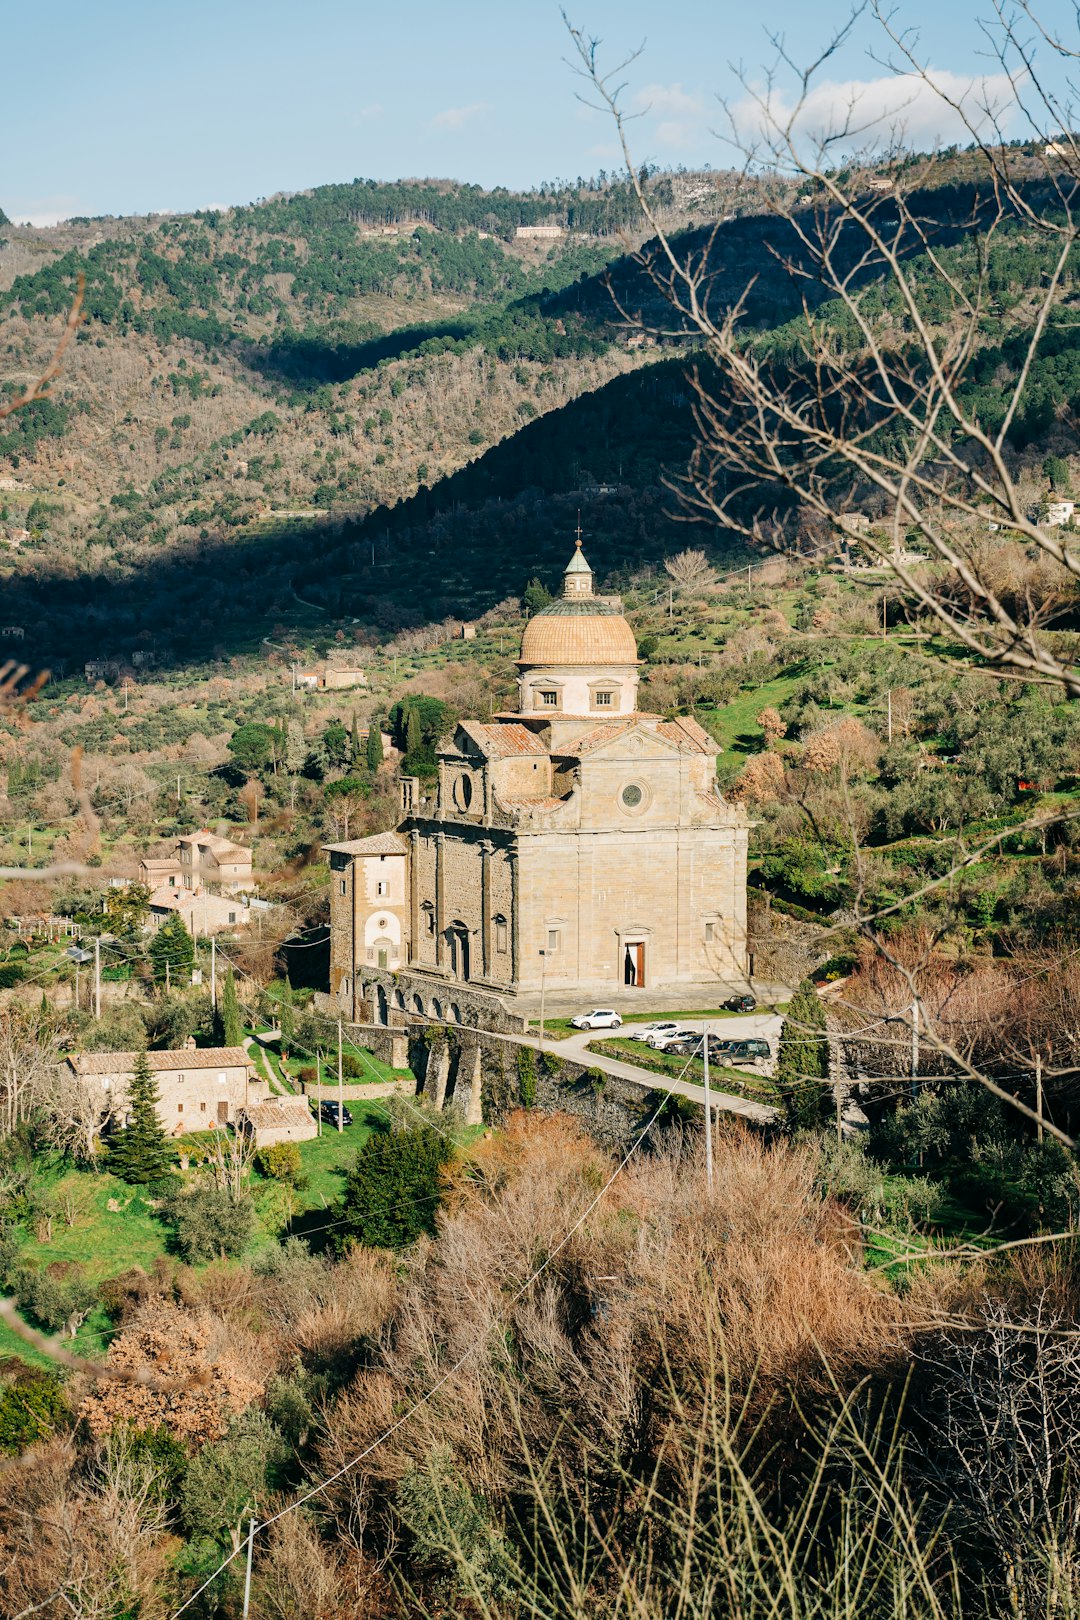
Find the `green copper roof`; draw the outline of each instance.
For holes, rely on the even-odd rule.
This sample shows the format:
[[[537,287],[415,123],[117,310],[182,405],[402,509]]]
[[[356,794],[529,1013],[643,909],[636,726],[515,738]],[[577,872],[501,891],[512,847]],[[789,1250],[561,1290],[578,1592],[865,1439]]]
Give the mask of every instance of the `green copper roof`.
[[[543,608],[539,609],[532,617],[567,616],[621,616],[620,610],[609,603],[592,596],[558,598]]]
[[[564,572],[568,574],[578,574],[582,573],[591,574],[591,570],[579,546],[577,546],[573,555]]]

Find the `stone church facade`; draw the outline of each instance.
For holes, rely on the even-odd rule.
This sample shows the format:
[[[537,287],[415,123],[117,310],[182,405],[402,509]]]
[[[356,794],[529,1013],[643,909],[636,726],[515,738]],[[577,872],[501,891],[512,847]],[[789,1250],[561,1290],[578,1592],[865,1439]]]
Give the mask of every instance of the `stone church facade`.
[[[438,776],[433,796],[422,799],[418,780],[402,778],[402,818],[396,830],[326,847],[331,867],[331,997],[350,1016],[384,1022],[396,1010],[473,1023],[535,1013],[543,987],[550,1007],[679,997],[685,1005],[711,1005],[722,987],[747,981],[746,868],[749,823],[742,809],[723,800],[716,785],[716,743],[692,718],[667,719],[637,710],[638,663],[635,636],[616,603],[598,597],[579,543],[565,575],[563,596],[528,620],[519,657],[519,709],[484,722],[463,720],[438,749]]]

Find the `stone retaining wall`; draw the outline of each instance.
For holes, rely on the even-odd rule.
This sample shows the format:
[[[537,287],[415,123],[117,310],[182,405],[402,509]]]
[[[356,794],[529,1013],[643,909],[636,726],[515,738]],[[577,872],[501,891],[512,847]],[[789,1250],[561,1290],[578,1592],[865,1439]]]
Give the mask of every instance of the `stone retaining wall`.
[[[416,1095],[416,1082],[406,1079],[392,1081],[367,1083],[346,1081],[340,1090],[336,1082],[327,1084],[311,1083],[302,1086],[303,1093],[309,1100],[337,1102],[342,1094],[347,1107],[352,1102],[358,1103],[394,1095]]]
[[[418,1095],[439,1109],[456,1103],[464,1109],[467,1122],[500,1126],[516,1108],[534,1108],[544,1113],[567,1113],[579,1119],[584,1129],[608,1150],[624,1150],[642,1128],[644,1095],[639,1085],[583,1066],[491,1033],[428,1024],[410,1030],[409,1062],[418,1080]]]

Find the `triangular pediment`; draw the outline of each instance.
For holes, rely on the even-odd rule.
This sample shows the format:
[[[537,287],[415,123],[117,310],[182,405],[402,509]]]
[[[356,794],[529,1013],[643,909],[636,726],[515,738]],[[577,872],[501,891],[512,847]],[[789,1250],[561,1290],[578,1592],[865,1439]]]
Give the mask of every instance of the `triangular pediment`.
[[[569,751],[584,759],[624,759],[631,760],[669,758],[682,752],[676,741],[659,733],[654,727],[646,724],[602,727],[578,739]]]

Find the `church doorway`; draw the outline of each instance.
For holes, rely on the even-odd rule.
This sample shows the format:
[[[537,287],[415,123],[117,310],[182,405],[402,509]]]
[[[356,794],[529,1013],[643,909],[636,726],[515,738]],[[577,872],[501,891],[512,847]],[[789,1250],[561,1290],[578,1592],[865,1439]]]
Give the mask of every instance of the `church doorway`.
[[[622,968],[622,982],[626,988],[646,988],[645,965],[645,941],[629,941],[624,943],[624,954]]]
[[[464,982],[468,982],[470,978],[470,939],[468,929],[462,924],[456,924],[449,931],[449,938],[451,953],[451,970],[455,977]]]

